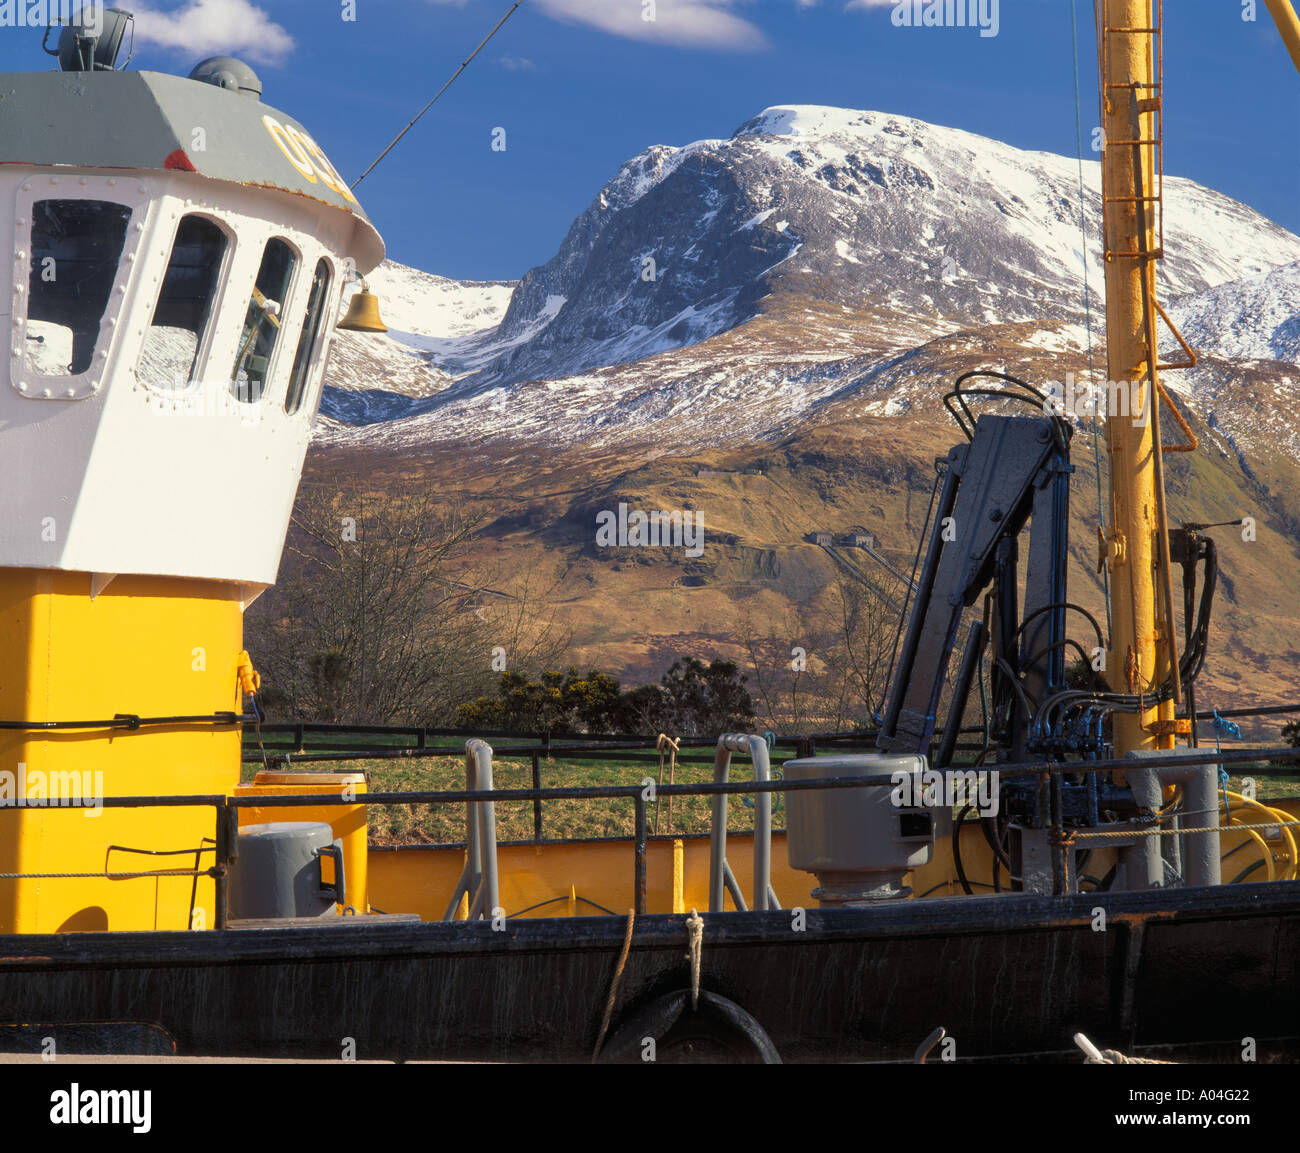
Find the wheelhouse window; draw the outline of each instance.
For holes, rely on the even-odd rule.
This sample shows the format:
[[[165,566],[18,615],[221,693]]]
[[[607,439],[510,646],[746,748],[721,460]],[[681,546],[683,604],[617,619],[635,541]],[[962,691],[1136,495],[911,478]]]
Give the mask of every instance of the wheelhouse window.
[[[306,390],[310,373],[320,346],[324,319],[331,281],[331,266],[328,260],[321,258],[316,267],[308,303],[307,313],[297,349],[284,404],[286,413],[293,415],[301,407]]]
[[[203,217],[190,215],[180,221],[150,327],[146,333],[137,368],[138,378],[154,387],[184,391],[194,378],[201,347],[215,310],[223,264],[229,244],[227,235],[216,223]]]
[[[99,339],[100,328],[115,281],[132,212],[128,206],[112,202],[77,199],[36,201],[32,208],[31,259],[24,359],[27,370],[44,377],[78,376],[90,370]]]
[[[282,326],[282,310],[290,289],[297,263],[295,251],[283,240],[275,238],[268,242],[249,302],[230,387],[233,395],[241,402],[250,403],[260,400],[267,388],[274,354]]]

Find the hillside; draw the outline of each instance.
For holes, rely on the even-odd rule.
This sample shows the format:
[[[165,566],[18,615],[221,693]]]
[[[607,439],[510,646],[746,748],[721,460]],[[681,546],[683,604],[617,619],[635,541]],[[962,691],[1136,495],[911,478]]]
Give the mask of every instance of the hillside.
[[[909,572],[938,457],[959,435],[941,400],[960,371],[992,366],[1040,383],[1104,366],[1099,263],[1091,259],[1092,329],[1084,321],[1077,162],[882,113],[788,106],[764,111],[726,140],[649,149],[626,163],[574,223],[553,259],[512,285],[459,284],[387,264],[371,279],[393,332],[387,337],[348,335],[334,358],[309,473],[318,480],[351,470],[381,481],[475,494],[493,513],[482,555],[518,569],[558,571],[578,658],[638,679],[657,675],[673,655],[742,655],[745,630],[788,634],[791,647],[808,620],[827,615],[837,574],[865,581],[887,601],[902,586],[880,561],[806,543],[809,531],[861,528],[877,534],[881,559]],[[1194,456],[1171,458],[1168,484],[1173,520],[1210,522],[1254,516],[1261,527],[1253,544],[1218,529],[1223,569],[1203,701],[1225,706],[1293,697],[1300,646],[1300,435],[1295,428],[1300,239],[1211,189],[1168,177],[1161,293],[1203,358],[1198,369],[1165,377],[1203,446]],[[675,549],[597,548],[595,514],[618,506],[699,511],[709,543],[699,559]],[[1097,480],[1091,427],[1078,428],[1074,447],[1071,595],[1100,608],[1095,559]],[[1097,250],[1096,163],[1085,165],[1087,251]]]

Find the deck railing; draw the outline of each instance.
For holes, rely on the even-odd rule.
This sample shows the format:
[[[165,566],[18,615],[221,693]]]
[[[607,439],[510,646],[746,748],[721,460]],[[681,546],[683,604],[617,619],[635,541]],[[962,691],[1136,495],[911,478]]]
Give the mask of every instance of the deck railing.
[[[283,808],[340,805],[339,792],[306,794],[231,797],[216,795],[106,797],[96,803],[106,808],[171,807],[212,807],[216,814],[215,863],[209,868],[140,871],[130,873],[60,874],[0,873],[0,879],[58,878],[89,875],[122,879],[147,876],[208,876],[216,885],[215,928],[224,930],[229,924],[229,866],[237,855],[238,809],[250,806]],[[639,914],[646,911],[648,820],[647,790],[639,784],[512,789],[480,789],[360,793],[346,802],[350,805],[431,805],[466,804],[480,812],[498,802],[617,799],[630,799],[634,807],[633,863],[635,908]],[[839,777],[802,780],[715,781],[657,786],[657,795],[727,797],[733,794],[761,797],[813,789],[895,787],[895,777],[883,774],[864,777]],[[1144,758],[1141,767],[1239,764],[1266,761],[1272,774],[1300,776],[1300,747],[1242,749],[1178,750],[1177,756]],[[999,777],[1037,777],[1047,791],[1065,775],[1133,770],[1136,762],[1127,758],[1075,762],[1021,762],[996,765]],[[1063,856],[1070,851],[1059,806],[1054,806],[1055,850],[1062,858],[1057,876],[1068,875]],[[477,825],[480,848],[495,842],[489,822]],[[491,783],[480,774],[466,779],[475,783]],[[468,757],[480,763],[481,749]],[[484,881],[482,866],[477,880]]]

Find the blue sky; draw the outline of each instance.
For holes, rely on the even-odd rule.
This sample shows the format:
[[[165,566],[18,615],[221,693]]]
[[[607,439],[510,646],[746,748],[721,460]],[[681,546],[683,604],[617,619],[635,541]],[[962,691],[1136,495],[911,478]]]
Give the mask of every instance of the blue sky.
[[[514,278],[552,256],[570,224],[622,161],[648,146],[724,136],[770,104],[817,103],[896,112],[998,138],[1019,147],[1074,155],[1076,144],[1069,0],[999,0],[997,36],[982,37],[976,28],[895,28],[891,0],[657,0],[654,22],[642,20],[642,0],[527,0],[469,69],[358,189],[361,201],[384,235],[391,257],[438,274],[470,279]],[[134,67],[184,73],[204,55],[227,51],[253,61],[263,78],[266,102],[301,119],[351,181],[426,102],[510,5],[510,0],[355,0],[355,22],[343,20],[343,0],[115,0],[138,15]],[[1166,172],[1208,183],[1300,233],[1300,81],[1260,0],[1256,21],[1243,21],[1243,0],[1170,0],[1166,5]],[[1077,0],[1084,140],[1097,119],[1092,0]],[[42,70],[38,32],[0,27],[0,71]],[[490,147],[497,126],[506,129],[504,152]]]

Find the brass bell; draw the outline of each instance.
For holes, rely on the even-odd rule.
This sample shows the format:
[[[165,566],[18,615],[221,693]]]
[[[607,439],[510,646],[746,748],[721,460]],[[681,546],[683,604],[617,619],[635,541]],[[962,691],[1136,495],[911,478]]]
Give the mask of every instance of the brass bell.
[[[382,333],[389,331],[380,318],[378,297],[370,292],[366,283],[362,282],[361,288],[351,299],[347,313],[337,326],[339,330]]]

